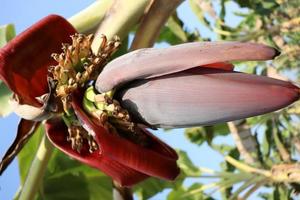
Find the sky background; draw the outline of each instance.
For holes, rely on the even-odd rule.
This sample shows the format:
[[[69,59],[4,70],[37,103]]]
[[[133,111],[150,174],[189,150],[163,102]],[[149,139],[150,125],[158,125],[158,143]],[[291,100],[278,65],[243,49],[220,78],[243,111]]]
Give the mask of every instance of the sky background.
[[[1,0],[0,13],[0,25],[11,23],[15,25],[18,34],[40,19],[50,14],[58,14],[66,18],[70,17],[89,5],[95,1],[91,0],[80,1],[78,0],[73,0],[71,4],[69,0],[62,0],[58,1],[48,0],[13,0]],[[194,163],[198,166],[219,170],[219,163],[224,159],[218,153],[214,152],[205,144],[200,147],[190,143],[186,140],[183,133],[183,129],[179,129],[168,132],[158,131],[155,133],[163,140],[175,148],[178,148],[186,151]],[[19,186],[19,176],[17,159],[11,164],[0,178],[0,199],[7,200],[12,199]],[[2,157],[15,137],[17,125],[19,120],[18,116],[12,114],[9,116],[0,120],[0,156]],[[189,7],[188,2],[184,2],[178,9],[178,16],[184,21],[186,28],[191,30],[198,29],[203,37],[208,37],[215,38],[213,33],[199,23],[197,17],[192,12]],[[215,141],[218,143],[234,144],[230,137],[218,137]],[[232,14],[228,14],[226,20],[226,21],[230,21],[231,25],[237,24],[240,19]],[[231,10],[240,10],[237,5],[231,3],[226,5]],[[163,199],[167,192],[166,191],[151,199]],[[200,179],[191,179],[186,181],[187,186]],[[156,45],[156,47],[160,47],[163,45]],[[219,7],[216,3],[214,6]]]

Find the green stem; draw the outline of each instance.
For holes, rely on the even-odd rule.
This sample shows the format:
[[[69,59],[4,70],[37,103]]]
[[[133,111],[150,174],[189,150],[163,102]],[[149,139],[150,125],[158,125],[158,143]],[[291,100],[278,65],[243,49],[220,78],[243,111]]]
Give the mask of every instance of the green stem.
[[[39,188],[45,173],[47,166],[49,160],[53,151],[53,147],[48,140],[45,135],[44,135],[41,141],[40,145],[38,149],[35,157],[32,163],[29,171],[25,181],[24,185],[20,194],[19,200],[33,200]]]
[[[214,188],[218,187],[218,183],[208,183],[210,184],[203,185],[196,189],[190,191],[183,195],[182,194],[182,198],[186,198],[193,195],[197,194],[205,190]]]
[[[287,163],[291,162],[291,156],[290,154],[282,142],[280,137],[279,134],[279,130],[278,130],[274,119],[273,122],[273,128],[274,126],[272,133],[273,131],[273,134],[275,145],[278,150],[279,154],[283,161]]]
[[[110,7],[113,1],[109,0],[100,0],[102,1],[97,1],[92,4],[88,7],[70,18],[68,20],[76,29],[79,33],[90,33],[99,25],[101,21],[104,17],[107,11]]]
[[[248,199],[248,197],[252,194],[258,189],[262,186],[268,182],[265,180],[263,180],[257,183],[246,192],[243,197],[240,198],[240,200],[244,200]]]
[[[225,160],[232,165],[238,169],[242,171],[250,173],[254,173],[265,176],[266,177],[270,177],[272,176],[270,172],[266,170],[255,168],[245,164],[229,156],[225,156]]]
[[[128,1],[115,0],[110,8],[107,13],[105,17],[97,31],[97,35],[104,34],[109,41],[116,35],[120,37],[121,41],[124,37],[128,35],[128,34],[136,24],[141,17],[143,16],[145,9],[149,3],[149,0],[126,0]],[[97,53],[101,43],[102,42],[101,37],[95,37],[92,45],[93,53]]]

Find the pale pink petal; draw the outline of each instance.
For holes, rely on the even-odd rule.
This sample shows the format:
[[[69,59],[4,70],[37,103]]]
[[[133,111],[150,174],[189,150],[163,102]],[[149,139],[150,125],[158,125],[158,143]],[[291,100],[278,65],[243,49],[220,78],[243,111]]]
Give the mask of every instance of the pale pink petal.
[[[137,79],[143,79],[156,77],[189,69],[198,66],[208,65],[214,63],[218,63],[234,61],[261,60],[266,60],[271,59],[278,55],[278,51],[273,48],[264,45],[252,43],[232,42],[195,42],[193,43],[187,43],[162,49],[156,49],[152,48],[144,49],[140,49],[124,55],[107,64],[103,71],[99,76],[97,80],[96,87],[99,92],[105,92],[110,90],[127,82]]]
[[[147,80],[136,81],[117,92],[123,107],[129,110],[132,115],[139,119],[157,127],[185,127],[203,125],[208,125],[240,119],[263,114],[277,110],[287,106],[295,101],[299,99],[299,88],[290,83],[266,77],[248,74],[215,69],[203,68],[196,68],[186,71]]]

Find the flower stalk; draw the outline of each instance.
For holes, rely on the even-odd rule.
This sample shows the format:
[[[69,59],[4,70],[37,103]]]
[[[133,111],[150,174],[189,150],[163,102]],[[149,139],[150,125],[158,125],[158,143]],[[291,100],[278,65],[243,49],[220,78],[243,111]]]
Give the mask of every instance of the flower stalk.
[[[68,20],[74,27],[79,33],[83,33],[85,33],[83,34],[95,32],[94,31],[101,22],[110,6],[111,6],[113,1],[109,0],[103,0],[99,1],[96,1],[88,7],[70,18]]]
[[[19,200],[23,200],[34,199],[35,196],[37,192],[40,187],[45,171],[46,171],[48,162],[51,156],[53,151],[53,147],[52,145],[46,137],[45,135],[42,139],[38,149],[35,157],[32,163],[29,171],[24,184],[22,190],[20,194]]]
[[[118,184],[117,182],[113,181],[113,200],[133,200],[133,196],[132,193],[131,188],[127,187],[123,187]]]
[[[164,25],[170,16],[175,10],[183,1],[184,0],[154,0],[149,10],[142,20],[135,35],[132,45],[130,49],[133,50],[141,48],[150,47],[154,45],[155,41],[159,35],[161,29]]]
[[[234,166],[238,169],[245,172],[250,173],[255,173],[259,175],[262,175],[268,178],[272,176],[271,172],[270,172],[267,170],[260,169],[249,166],[248,165],[238,161],[233,158],[229,156],[225,156],[225,160],[229,163]]]
[[[115,0],[112,6],[108,11],[104,19],[100,25],[96,33],[96,36],[94,40],[92,46],[93,51],[96,55],[99,50],[100,45],[102,41],[97,35],[103,34],[106,35],[107,39],[110,40],[116,35],[120,37],[121,41],[129,32],[142,16],[146,7],[150,2],[146,0],[141,0],[137,1],[135,0],[131,0],[125,1]]]
[[[257,152],[256,154],[257,148],[257,143],[256,143],[254,138],[251,133],[251,131],[249,127],[245,127],[245,123],[239,124],[234,123],[236,122],[228,122],[227,125],[233,138],[239,152],[243,158],[244,158],[246,163],[249,164],[253,165],[257,163],[258,162],[257,157]]]
[[[240,170],[246,172],[250,174],[255,174],[260,175],[264,177],[269,181],[267,182],[280,183],[296,183],[300,181],[300,164],[298,163],[279,164],[273,165],[271,169],[269,170],[261,169],[252,167],[237,160],[229,156],[225,156],[225,160]]]
[[[272,132],[274,139],[275,145],[282,160],[286,163],[291,163],[292,159],[291,158],[290,152],[287,149],[284,144],[281,140],[280,134],[278,128],[276,126],[275,119],[273,119],[272,124],[273,122],[273,127],[274,127]]]

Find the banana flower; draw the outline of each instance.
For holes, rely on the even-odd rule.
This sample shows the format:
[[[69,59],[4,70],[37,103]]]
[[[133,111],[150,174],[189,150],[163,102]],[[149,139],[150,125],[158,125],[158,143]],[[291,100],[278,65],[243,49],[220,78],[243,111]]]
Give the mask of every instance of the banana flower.
[[[0,163],[1,174],[42,121],[46,123],[46,133],[49,139],[55,146],[68,155],[105,173],[124,186],[131,186],[151,176],[173,181],[180,172],[176,163],[178,156],[174,150],[149,132],[146,127],[154,128],[163,127],[172,128],[214,124],[258,115],[274,111],[287,106],[299,99],[299,88],[291,83],[256,75],[234,72],[231,61],[266,60],[274,58],[279,53],[273,48],[261,44],[234,42],[217,42],[189,43],[162,49],[142,49],[134,51],[108,62],[109,57],[120,44],[117,39],[108,42],[104,36],[98,53],[94,54],[90,48],[93,37],[80,35],[66,20],[59,16],[51,15],[33,25],[0,49],[0,78],[14,93],[11,102],[15,111],[21,118],[16,139]]]

